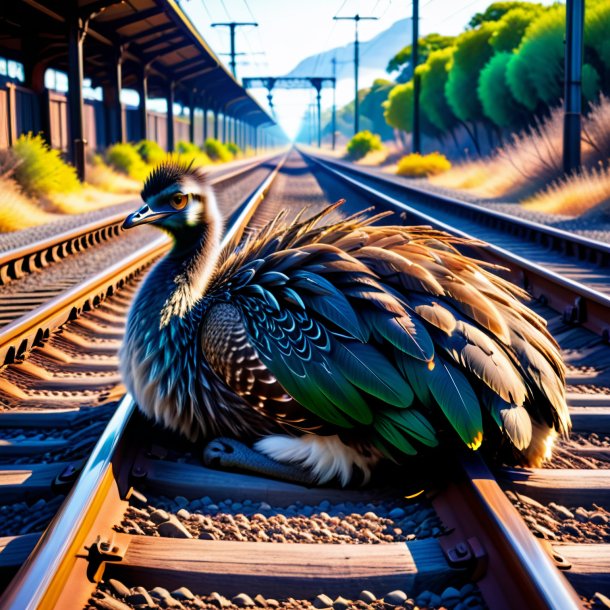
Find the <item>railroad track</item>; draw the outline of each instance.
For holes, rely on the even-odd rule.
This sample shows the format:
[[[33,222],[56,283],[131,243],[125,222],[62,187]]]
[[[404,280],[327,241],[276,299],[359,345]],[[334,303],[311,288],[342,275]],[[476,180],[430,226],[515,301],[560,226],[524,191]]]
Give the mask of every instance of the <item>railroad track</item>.
[[[0,540],[0,567],[15,568],[36,547],[2,597],[1,607],[29,608],[228,607],[260,606],[294,608],[321,607],[341,608],[407,606],[485,608],[578,608],[580,600],[555,565],[562,564],[584,598],[590,598],[606,584],[607,550],[600,544],[560,544],[545,550],[530,531],[552,503],[571,514],[561,503],[573,499],[610,505],[583,482],[591,476],[584,469],[569,469],[581,483],[566,493],[564,470],[500,472],[507,495],[484,464],[471,454],[448,470],[433,467],[419,482],[400,472],[389,473],[390,483],[366,490],[309,489],[235,473],[222,473],[201,467],[198,448],[144,423],[129,396],[122,398],[57,515],[42,537],[34,530]],[[228,234],[258,227],[285,206],[296,213],[305,200],[314,210],[341,196],[348,196],[347,214],[373,199],[384,209],[404,209],[382,192],[374,195],[338,173],[309,166],[293,152],[281,172],[272,175],[230,219]],[[576,409],[605,409],[605,399],[594,393],[595,408],[575,388],[604,387],[603,372],[610,352],[598,335],[549,310],[550,301],[535,306],[547,316],[570,364],[576,429],[581,438],[565,447],[568,462],[577,456],[599,467],[594,472],[603,478],[606,449],[599,445],[594,452],[578,451],[596,421],[598,438],[607,431],[606,416],[576,416]],[[58,433],[69,416],[76,436],[88,413],[85,407],[66,413],[43,414]],[[39,473],[23,474],[24,466],[8,488],[16,499],[24,499],[28,481],[43,480]],[[557,488],[540,483],[540,477],[553,478]],[[74,465],[58,480],[74,478]],[[70,438],[57,450],[59,455],[72,445]],[[574,346],[585,340],[585,350],[577,354]],[[603,383],[595,387],[590,382],[596,373]]]

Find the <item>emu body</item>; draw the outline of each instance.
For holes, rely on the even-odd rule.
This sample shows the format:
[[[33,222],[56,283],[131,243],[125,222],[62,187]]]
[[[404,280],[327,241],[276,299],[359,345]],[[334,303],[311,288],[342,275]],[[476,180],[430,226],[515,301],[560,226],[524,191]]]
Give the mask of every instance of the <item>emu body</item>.
[[[565,399],[564,368],[557,347],[541,319],[521,302],[526,293],[494,274],[484,263],[464,257],[455,247],[464,241],[428,227],[374,226],[365,212],[330,224],[327,218],[334,205],[314,218],[286,223],[279,217],[243,244],[233,243],[220,253],[221,222],[214,198],[200,170],[168,163],[155,170],[141,191],[145,204],[125,221],[125,228],[152,221],[174,238],[173,250],[147,276],[132,305],[121,355],[122,372],[126,385],[146,415],[191,439],[224,436],[250,443],[274,461],[295,465],[308,473],[308,481],[349,483],[356,470],[367,480],[373,467],[385,457],[399,462],[415,455],[465,445],[475,450],[482,445],[500,460],[535,466],[548,457],[556,435],[568,433],[570,425]]]

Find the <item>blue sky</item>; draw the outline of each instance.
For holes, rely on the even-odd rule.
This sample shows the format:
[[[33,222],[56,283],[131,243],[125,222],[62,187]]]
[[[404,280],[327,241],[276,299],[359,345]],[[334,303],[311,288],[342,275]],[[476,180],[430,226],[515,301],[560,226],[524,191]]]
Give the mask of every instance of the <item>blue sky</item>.
[[[307,56],[354,41],[353,22],[333,20],[333,16],[370,15],[378,17],[378,21],[361,21],[360,26],[360,40],[368,40],[397,21],[411,16],[411,1],[402,0],[179,0],[182,7],[216,53],[229,52],[229,28],[211,28],[211,22],[244,21],[257,21],[260,27],[237,28],[236,51],[248,53],[238,58],[237,77],[285,74]],[[420,36],[429,33],[456,34],[462,31],[473,14],[486,8],[493,0],[420,0]],[[314,99],[310,91],[289,91],[275,94],[275,105],[279,120],[289,136],[294,134],[308,105]],[[338,93],[339,101],[350,99],[351,83],[346,82]],[[266,108],[266,91],[252,91]],[[323,95],[323,105],[328,106],[331,102],[330,91]],[[545,4],[552,4],[551,0],[541,0]],[[220,58],[228,63],[228,57],[224,56]],[[388,76],[382,72],[377,77]]]

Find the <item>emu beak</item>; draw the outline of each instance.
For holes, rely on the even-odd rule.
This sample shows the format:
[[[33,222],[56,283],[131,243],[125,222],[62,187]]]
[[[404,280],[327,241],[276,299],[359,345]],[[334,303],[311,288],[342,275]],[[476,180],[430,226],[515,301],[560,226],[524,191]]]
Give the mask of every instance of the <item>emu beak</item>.
[[[146,203],[138,210],[127,217],[123,223],[122,229],[129,229],[142,224],[152,223],[156,220],[169,215],[169,212],[154,212]]]

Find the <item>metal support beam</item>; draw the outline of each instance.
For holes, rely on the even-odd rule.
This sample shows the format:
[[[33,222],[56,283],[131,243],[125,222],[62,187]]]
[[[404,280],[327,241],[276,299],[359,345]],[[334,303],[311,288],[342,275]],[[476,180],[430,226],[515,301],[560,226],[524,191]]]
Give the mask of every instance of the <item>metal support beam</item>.
[[[125,137],[123,121],[121,100],[122,80],[122,54],[120,50],[114,54],[112,65],[110,67],[110,85],[104,88],[104,101],[106,108],[107,123],[106,128],[108,145],[118,142],[125,142]]]
[[[148,139],[147,103],[148,93],[148,76],[146,67],[142,67],[138,76],[137,89],[139,95],[140,101],[138,112],[139,118],[140,138],[145,140]]]
[[[203,143],[208,139],[208,129],[209,111],[209,107],[207,97],[204,97],[202,102],[203,118]]]
[[[322,131],[321,112],[321,85],[318,87],[316,87],[316,111],[317,133],[317,147],[321,148]]]
[[[213,108],[213,129],[214,139],[218,139],[219,135],[219,119],[218,115],[219,111],[217,107]]]
[[[68,35],[68,65],[70,142],[70,156],[75,166],[79,180],[84,181],[86,176],[85,153],[86,141],[84,137],[83,107],[84,103],[82,90],[83,86],[83,45],[85,34],[84,22],[78,15],[78,7],[74,1],[74,5],[67,15]]]
[[[581,148],[582,74],[584,26],[584,16],[585,4],[584,0],[567,0],[566,5],[565,71],[564,84],[564,120],[563,143],[563,167],[566,174],[580,169],[581,161]]]
[[[419,17],[419,0],[413,0],[412,19],[412,56],[411,60],[413,73],[413,118],[412,145],[414,153],[421,153],[421,148],[420,110],[420,91],[421,87],[420,78],[416,71],[418,64]]]
[[[331,117],[332,143],[332,150],[334,151],[336,148],[336,62],[337,64],[336,57],[333,57],[332,60],[333,72],[332,70],[333,84],[332,114]]]
[[[168,84],[166,93],[167,107],[167,152],[173,152],[175,147],[174,138],[174,120],[173,109],[175,98],[175,83],[171,80]]]
[[[195,121],[196,99],[196,90],[192,90],[190,95],[189,114],[189,141],[194,144],[195,142]]]

